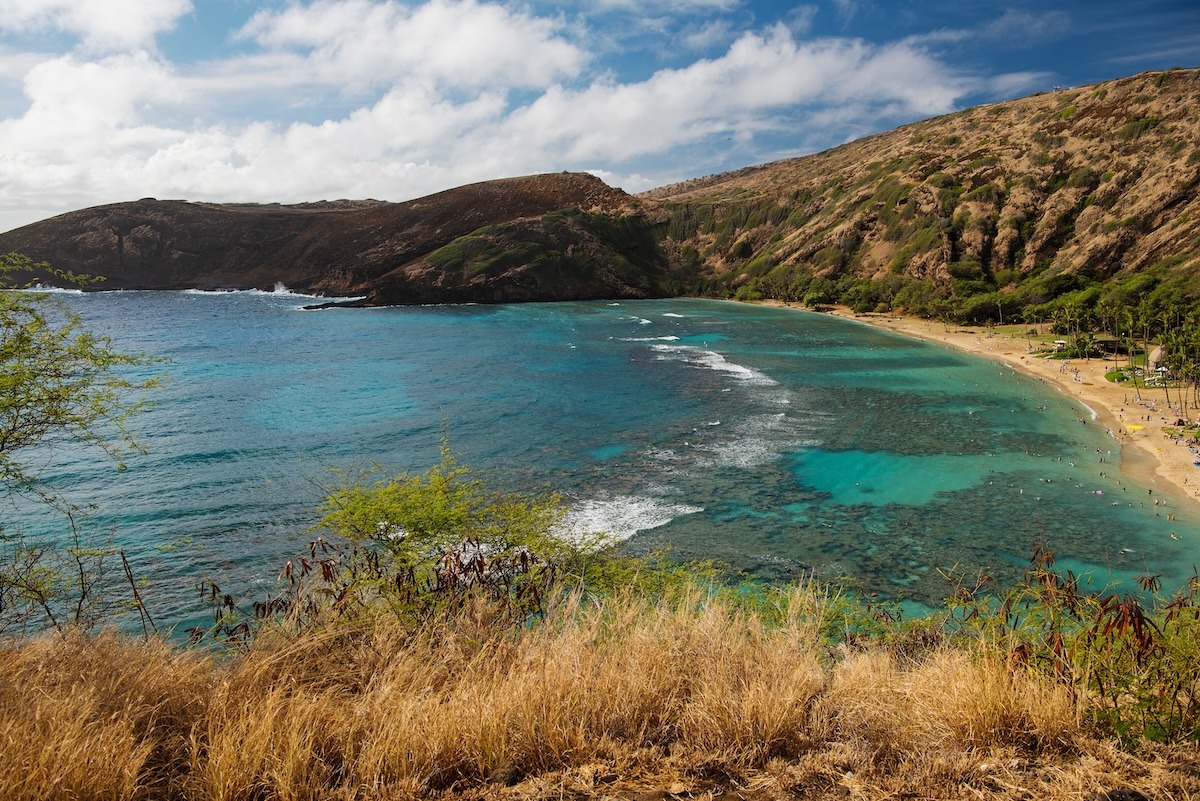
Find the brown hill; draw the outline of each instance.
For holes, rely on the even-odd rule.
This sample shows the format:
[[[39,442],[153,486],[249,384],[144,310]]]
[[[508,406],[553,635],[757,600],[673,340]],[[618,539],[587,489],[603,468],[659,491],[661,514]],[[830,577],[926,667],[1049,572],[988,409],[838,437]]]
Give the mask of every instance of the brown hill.
[[[1182,298],[1200,311],[1200,198],[1200,70],[1155,72],[971,109],[903,127],[818,154],[699,179],[631,197],[586,174],[552,174],[480,183],[405,203],[343,201],[296,205],[223,205],[147,200],[81,210],[0,235],[0,252],[18,251],[62,269],[107,277],[105,286],[119,288],[226,288],[286,286],[335,296],[362,295],[367,305],[449,302],[496,302],[702,294],[845,302],[861,310],[890,309],[975,320],[1045,317],[1063,304],[1131,306],[1148,299],[1155,314]]]
[[[665,204],[671,216],[664,240],[680,261],[699,269],[710,292],[740,291],[743,296],[838,298],[864,308],[897,307],[928,314],[947,298],[959,316],[985,318],[1034,306],[1103,281],[1128,288],[1136,275],[1141,289],[1194,276],[1200,255],[1200,70],[1171,70],[979,107],[904,127],[814,155],[668,186],[641,196]]]
[[[104,277],[103,289],[270,288],[281,282],[293,290],[341,296],[363,295],[371,305],[469,301],[485,302],[655,296],[670,292],[665,261],[635,216],[636,200],[589,175],[562,173],[492,181],[458,188],[409,202],[344,201],[291,205],[223,205],[147,199],[73,212],[0,234],[0,252],[18,252],[62,270]]]

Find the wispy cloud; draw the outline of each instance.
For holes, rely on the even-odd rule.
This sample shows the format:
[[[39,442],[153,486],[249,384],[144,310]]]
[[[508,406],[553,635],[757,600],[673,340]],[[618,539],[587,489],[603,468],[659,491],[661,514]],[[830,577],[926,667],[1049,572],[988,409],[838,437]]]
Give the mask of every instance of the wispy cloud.
[[[998,17],[986,23],[979,32],[982,37],[1002,41],[1011,46],[1023,48],[1031,47],[1039,43],[1062,38],[1070,32],[1072,22],[1070,15],[1061,11],[1049,11],[1041,13],[1034,13],[1021,10],[1007,9]]]
[[[709,21],[700,25],[689,26],[683,32],[679,38],[684,47],[691,51],[704,52],[716,46],[728,43],[733,37],[733,26],[729,20],[720,19]]]
[[[838,19],[844,24],[848,23],[858,14],[859,4],[857,0],[832,0]]]
[[[611,9],[634,10],[647,13],[661,13],[665,12],[691,14],[700,14],[716,10],[731,10],[744,4],[744,0],[591,0],[582,5],[600,9]]]

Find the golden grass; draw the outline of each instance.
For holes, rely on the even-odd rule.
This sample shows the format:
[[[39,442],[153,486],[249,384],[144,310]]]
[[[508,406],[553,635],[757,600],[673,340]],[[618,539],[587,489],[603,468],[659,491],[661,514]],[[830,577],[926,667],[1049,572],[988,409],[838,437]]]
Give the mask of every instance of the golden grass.
[[[194,654],[159,643],[133,643],[110,634],[95,638],[73,635],[64,638],[50,636],[27,644],[0,649],[0,787],[0,798],[129,799],[155,796],[170,791],[162,781],[184,756],[190,722],[203,716],[212,677],[212,664]]]
[[[1196,750],[1148,748],[1134,755],[1092,735],[1085,723],[1086,704],[1066,688],[981,646],[935,649],[902,658],[883,646],[829,648],[817,636],[815,610],[823,601],[811,589],[799,588],[781,619],[767,623],[748,612],[699,594],[669,605],[628,598],[599,602],[570,598],[541,624],[516,633],[495,631],[485,606],[416,633],[385,615],[297,636],[262,636],[248,654],[218,658],[159,642],[141,643],[111,635],[50,637],[0,650],[0,799],[303,799],[675,797],[738,793],[745,798],[1090,798],[1112,789],[1138,790],[1156,799],[1200,797]]]

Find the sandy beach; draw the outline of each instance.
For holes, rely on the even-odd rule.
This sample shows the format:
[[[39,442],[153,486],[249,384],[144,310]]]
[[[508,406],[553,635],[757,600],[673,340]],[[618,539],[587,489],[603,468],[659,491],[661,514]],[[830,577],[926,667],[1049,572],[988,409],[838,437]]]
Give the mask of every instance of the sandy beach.
[[[1167,507],[1188,502],[1200,513],[1200,468],[1193,463],[1200,460],[1189,448],[1185,440],[1171,436],[1171,430],[1180,413],[1168,407],[1162,390],[1142,388],[1140,395],[1132,388],[1108,381],[1104,376],[1114,363],[1102,359],[1072,360],[1044,359],[1032,353],[1041,344],[1022,335],[994,332],[985,327],[946,325],[937,321],[886,314],[856,314],[845,307],[835,307],[831,314],[955,348],[983,357],[1000,361],[1043,381],[1084,404],[1096,414],[1098,423],[1104,425],[1121,447],[1120,469],[1128,476],[1151,487]],[[768,301],[768,305],[800,309],[800,306]]]

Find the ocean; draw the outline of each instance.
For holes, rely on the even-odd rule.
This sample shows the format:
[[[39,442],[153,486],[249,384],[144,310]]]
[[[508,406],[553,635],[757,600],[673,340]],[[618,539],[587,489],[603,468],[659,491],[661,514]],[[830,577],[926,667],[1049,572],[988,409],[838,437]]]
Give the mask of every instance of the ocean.
[[[1153,505],[1149,488],[1122,476],[1120,447],[1085,407],[1008,367],[846,320],[809,312],[697,299],[304,311],[313,299],[282,292],[118,292],[61,295],[92,329],[109,335],[119,349],[165,358],[167,379],[132,425],[147,453],[131,455],[125,472],[96,452],[62,443],[37,456],[42,477],[73,503],[94,505],[84,524],[125,549],[158,620],[184,626],[205,619],[194,585],[204,577],[251,595],[267,592],[283,564],[312,539],[316,508],[329,488],[354,471],[421,472],[437,463],[443,436],[461,462],[497,489],[561,492],[577,528],[612,532],[633,554],[664,550],[677,560],[711,559],[762,580],[786,581],[813,574],[923,610],[951,593],[946,574],[984,569],[1003,582],[1019,578],[1035,546],[1042,543],[1095,586],[1145,573],[1161,574],[1167,590],[1182,584],[1200,558],[1200,522],[1186,507]],[[6,510],[6,523],[36,537],[59,536],[55,520],[19,504]]]

